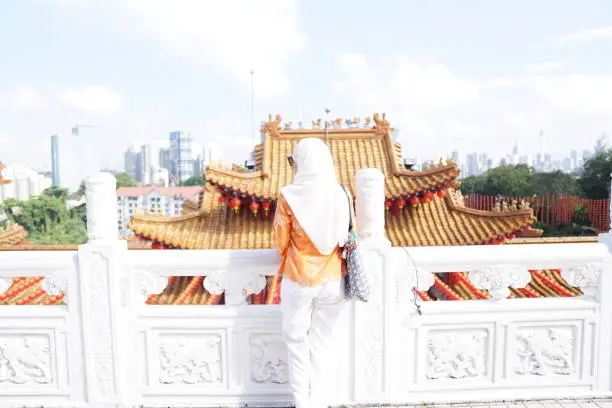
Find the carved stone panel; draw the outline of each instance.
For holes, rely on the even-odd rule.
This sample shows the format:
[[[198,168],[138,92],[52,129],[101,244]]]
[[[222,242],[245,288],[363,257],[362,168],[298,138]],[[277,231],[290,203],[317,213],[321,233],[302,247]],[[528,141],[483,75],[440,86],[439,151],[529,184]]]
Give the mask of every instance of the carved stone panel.
[[[48,384],[54,381],[51,368],[50,339],[48,335],[40,334],[23,335],[19,334],[6,334],[0,336],[0,389],[3,388],[2,384],[26,385],[37,384]]]
[[[168,335],[160,336],[159,357],[159,383],[164,384],[210,384],[221,383],[223,379],[222,362],[222,337],[218,334],[195,334],[191,335]]]
[[[427,351],[428,352],[426,378],[433,380],[452,379],[475,378],[487,376],[487,352],[489,331],[483,328],[470,330],[436,330],[430,332],[427,341]]]
[[[257,383],[264,384],[284,384],[288,382],[288,374],[287,351],[285,344],[281,336],[272,334],[253,334],[250,338],[250,367],[251,380]]]
[[[571,375],[575,370],[574,362],[576,330],[576,326],[559,326],[555,327],[534,327],[522,328],[516,331],[516,340],[515,353],[517,361],[514,371],[517,375],[548,376],[562,376]]]

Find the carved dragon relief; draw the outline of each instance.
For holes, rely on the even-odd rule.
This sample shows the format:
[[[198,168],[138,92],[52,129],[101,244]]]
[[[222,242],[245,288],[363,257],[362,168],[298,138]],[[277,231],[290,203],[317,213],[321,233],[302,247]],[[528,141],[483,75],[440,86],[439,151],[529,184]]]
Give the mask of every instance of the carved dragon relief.
[[[574,338],[573,331],[571,327],[565,328],[535,328],[518,330],[516,334],[516,354],[518,358],[518,363],[515,369],[515,373],[519,375],[536,375],[540,376],[553,375],[571,375],[574,371],[573,359],[574,347]]]
[[[178,383],[189,384],[212,383],[220,383],[223,378],[221,363],[221,337],[216,334],[211,335],[201,335],[186,337],[167,336],[168,340],[160,344],[159,352],[160,366],[159,383],[164,384],[174,384]]]
[[[34,335],[30,336],[26,335],[11,335],[0,337],[0,384],[7,382],[15,384],[47,384],[53,382],[51,370],[50,343],[48,336]]]
[[[486,353],[487,347],[488,331],[484,330],[474,331],[443,331],[431,333],[428,338],[428,368],[426,373],[426,377],[433,380],[448,379],[457,379],[473,377],[481,377],[486,375]]]
[[[251,377],[254,382],[260,383],[283,384],[288,383],[288,374],[287,351],[284,341],[279,336],[265,335],[252,335],[250,339],[251,353]]]

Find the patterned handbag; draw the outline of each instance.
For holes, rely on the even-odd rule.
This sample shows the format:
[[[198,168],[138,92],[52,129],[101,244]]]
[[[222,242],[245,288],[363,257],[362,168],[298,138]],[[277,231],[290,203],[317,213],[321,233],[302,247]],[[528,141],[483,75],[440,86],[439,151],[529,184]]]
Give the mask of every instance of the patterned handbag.
[[[346,193],[349,209],[349,240],[344,244],[343,255],[346,265],[347,275],[345,279],[345,294],[348,299],[357,301],[368,302],[370,294],[370,287],[362,261],[356,235],[353,230],[353,213],[349,193],[343,185],[342,187]]]

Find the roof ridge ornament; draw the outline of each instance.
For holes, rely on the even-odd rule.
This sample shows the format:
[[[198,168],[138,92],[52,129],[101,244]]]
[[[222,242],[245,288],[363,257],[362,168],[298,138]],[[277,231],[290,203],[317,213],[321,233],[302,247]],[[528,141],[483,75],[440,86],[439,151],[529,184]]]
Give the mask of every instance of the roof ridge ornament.
[[[280,126],[282,119],[280,114],[276,114],[275,118],[273,120],[273,115],[269,113],[269,121],[265,122],[261,130],[262,132],[266,133],[270,136],[275,137],[280,137],[281,126]]]
[[[387,134],[390,130],[393,130],[390,125],[390,123],[386,118],[386,113],[382,113],[382,117],[379,113],[374,113],[373,118],[375,124],[373,128],[375,129],[375,134],[379,135],[383,135]],[[370,118],[365,118],[368,119]]]

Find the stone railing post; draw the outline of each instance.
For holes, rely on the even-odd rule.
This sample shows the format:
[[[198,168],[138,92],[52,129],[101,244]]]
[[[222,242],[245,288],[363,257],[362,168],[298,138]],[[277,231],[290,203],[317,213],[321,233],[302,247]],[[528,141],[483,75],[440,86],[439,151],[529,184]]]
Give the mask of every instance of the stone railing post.
[[[126,272],[127,241],[119,240],[117,222],[116,183],[114,176],[109,173],[100,172],[86,179],[86,193],[88,242],[78,248],[78,261],[81,292],[86,376],[88,403],[96,407],[131,407],[129,393],[130,354],[128,349],[132,343],[129,335],[125,293],[127,283]]]
[[[95,242],[116,241],[118,237],[117,217],[116,190],[116,179],[112,174],[104,172],[100,172],[86,179],[87,227],[88,243]]]
[[[589,292],[597,299],[600,304],[600,319],[599,339],[600,349],[598,373],[598,391],[612,393],[612,351],[609,346],[612,342],[612,311],[612,257],[611,257],[604,263],[600,273],[598,287],[588,288],[585,294]],[[599,234],[599,242],[606,245],[612,256],[612,230],[611,232]],[[596,286],[598,282],[594,282]]]
[[[386,263],[390,242],[385,238],[384,175],[377,169],[361,169],[356,176],[356,222],[363,265],[368,275],[371,291],[370,299],[367,303],[353,302],[350,323],[354,336],[352,340],[351,354],[352,367],[347,374],[351,379],[350,388],[352,392],[349,399],[354,402],[381,402],[385,400],[386,389],[385,362],[386,349],[385,342],[387,326],[384,305],[387,282]]]
[[[356,185],[357,189],[355,206],[357,226],[360,242],[372,246],[388,246],[388,241],[384,238],[385,230],[385,215],[384,202],[385,198],[384,185],[384,176],[380,170],[376,169],[360,169],[356,176]]]

